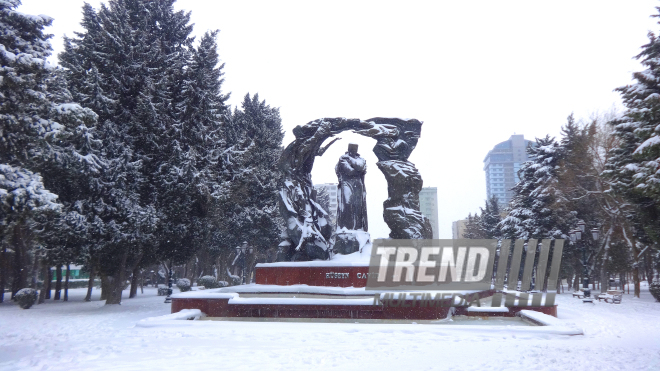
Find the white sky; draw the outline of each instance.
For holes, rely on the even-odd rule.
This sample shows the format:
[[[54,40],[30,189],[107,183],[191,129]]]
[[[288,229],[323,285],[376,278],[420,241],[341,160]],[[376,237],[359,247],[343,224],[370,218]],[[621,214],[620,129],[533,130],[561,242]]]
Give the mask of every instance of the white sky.
[[[218,41],[220,59],[226,63],[224,92],[232,91],[231,105],[238,105],[246,93],[257,93],[272,106],[279,107],[286,133],[285,146],[293,139],[291,128],[321,117],[343,117],[367,119],[376,116],[416,118],[424,122],[420,142],[410,158],[420,171],[425,185],[438,187],[440,238],[451,238],[451,222],[478,210],[487,196],[482,161],[490,148],[517,132],[529,140],[549,134],[557,136],[571,111],[580,119],[621,104],[613,89],[631,82],[631,73],[642,68],[633,58],[647,41],[646,32],[659,30],[650,15],[656,13],[657,0],[602,1],[381,1],[234,1],[178,0],[176,8],[191,11],[196,36],[210,29],[220,29]],[[317,159],[313,173],[314,183],[337,182],[333,167],[350,142],[358,142],[360,154],[368,160],[367,187],[370,231],[373,238],[386,237],[390,231],[382,218],[382,202],[387,196],[385,179],[375,165],[374,140],[345,132],[324,156]],[[30,14],[46,14],[56,19],[50,31],[55,54],[62,50],[61,36],[80,29],[82,0],[24,0],[18,11]],[[88,0],[97,9],[100,0]]]

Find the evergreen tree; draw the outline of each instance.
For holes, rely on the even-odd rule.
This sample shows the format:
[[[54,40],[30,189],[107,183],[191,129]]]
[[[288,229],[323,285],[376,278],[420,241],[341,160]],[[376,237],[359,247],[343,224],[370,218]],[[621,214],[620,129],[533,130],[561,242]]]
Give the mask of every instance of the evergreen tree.
[[[624,196],[635,205],[642,227],[648,236],[654,240],[656,244],[660,241],[660,227],[657,222],[660,217],[660,86],[660,40],[653,32],[648,33],[649,42],[642,46],[642,51],[636,57],[646,69],[633,74],[636,83],[615,89],[621,94],[626,110],[622,116],[611,121],[615,135],[620,141],[619,147],[612,151],[607,173],[612,180],[615,191]],[[660,13],[653,16],[660,17]]]
[[[121,303],[121,288],[128,272],[135,271],[136,267],[159,254],[175,258],[192,253],[188,246],[175,246],[167,242],[173,231],[178,232],[182,229],[171,213],[179,200],[172,197],[172,172],[178,171],[177,163],[171,163],[173,133],[182,115],[179,103],[183,98],[184,76],[191,46],[189,14],[173,10],[173,0],[160,1],[134,0],[111,0],[97,11],[86,4],[83,9],[83,31],[74,38],[65,40],[65,50],[60,56],[60,61],[68,70],[68,79],[73,95],[85,105],[96,110],[99,116],[98,137],[102,140],[108,167],[97,183],[97,209],[91,210],[87,218],[97,221],[98,247],[95,254],[102,276],[110,283],[106,304]]]
[[[502,234],[498,224],[501,219],[497,197],[494,196],[487,200],[486,199],[485,208],[480,208],[480,213],[475,213],[474,216],[470,213],[467,218],[466,228],[463,235],[458,238],[479,239],[497,239],[501,238]]]
[[[231,170],[233,178],[231,186],[231,199],[226,205],[222,240],[225,245],[236,246],[243,241],[247,241],[253,246],[264,249],[272,245],[272,241],[276,241],[280,233],[278,222],[279,216],[277,196],[279,189],[277,185],[280,176],[277,165],[282,149],[281,144],[284,137],[278,108],[272,108],[258,98],[258,93],[251,97],[248,93],[244,98],[240,109],[234,111],[227,129],[228,143],[233,144],[227,150],[235,155]]]
[[[327,221],[328,221],[333,231],[335,230],[336,222],[335,218],[332,217],[332,211],[330,210],[331,206],[330,199],[330,195],[326,187],[314,188],[317,190],[316,201],[323,209],[328,215]]]
[[[46,16],[32,16],[14,11],[20,4],[19,0],[0,1],[0,80],[3,86],[0,96],[0,164],[3,164],[4,185],[30,185],[25,190],[4,188],[8,193],[3,196],[2,204],[15,203],[13,222],[2,221],[5,226],[13,226],[14,230],[10,233],[2,233],[3,237],[11,236],[17,259],[15,269],[20,273],[13,287],[25,286],[25,275],[28,271],[20,257],[32,255],[33,259],[39,258],[27,237],[29,233],[28,220],[20,216],[26,210],[18,205],[22,202],[29,209],[34,207],[36,212],[41,202],[27,200],[43,198],[37,195],[56,195],[64,207],[59,207],[60,214],[38,219],[39,213],[29,213],[32,217],[30,223],[39,223],[30,230],[62,235],[67,231],[44,227],[50,224],[63,223],[64,219],[77,220],[76,211],[72,208],[80,191],[79,187],[90,174],[98,173],[104,164],[98,155],[99,143],[93,135],[96,114],[73,103],[60,70],[53,67],[46,60],[52,50],[48,39],[52,36],[44,34],[44,27],[51,25],[52,19]],[[54,203],[54,198],[47,196],[51,200],[45,204]],[[41,239],[47,236],[40,232]],[[25,196],[15,197],[22,192]]]
[[[482,238],[491,239],[500,239],[502,236],[502,232],[499,226],[501,219],[501,214],[497,197],[493,195],[490,199],[486,201],[485,209],[481,207],[481,212],[479,226],[484,237]]]
[[[216,41],[217,31],[205,33],[197,49],[193,50],[182,84],[181,100],[178,104],[178,120],[168,131],[170,138],[168,150],[170,159],[170,168],[165,179],[162,208],[168,221],[163,232],[166,249],[159,249],[160,258],[174,258],[178,261],[182,261],[198,248],[214,249],[213,243],[214,237],[212,232],[218,229],[219,214],[222,204],[229,199],[228,185],[231,179],[222,171],[228,166],[223,157],[226,149],[226,139],[223,131],[227,115],[229,110],[225,103],[229,96],[222,93],[221,89],[224,64],[219,65]]]
[[[500,224],[504,238],[519,239],[565,238],[569,221],[566,220],[573,214],[566,210],[562,201],[564,197],[558,186],[558,175],[560,162],[562,158],[562,151],[555,139],[547,136],[536,140],[536,146],[531,146],[527,149],[530,160],[523,164],[519,172],[520,181],[514,187],[514,196],[509,207],[509,212],[507,216]]]
[[[476,213],[473,217],[471,213],[467,216],[467,221],[465,229],[463,233],[462,238],[471,239],[484,239],[485,235],[481,225],[481,217]]]

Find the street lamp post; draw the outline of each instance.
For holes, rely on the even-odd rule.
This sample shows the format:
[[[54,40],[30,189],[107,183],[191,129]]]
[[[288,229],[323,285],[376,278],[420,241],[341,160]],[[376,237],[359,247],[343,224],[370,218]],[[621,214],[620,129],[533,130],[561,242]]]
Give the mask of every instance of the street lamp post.
[[[597,228],[592,228],[591,231],[592,237],[594,242],[597,243],[599,238],[599,229]],[[607,283],[603,283],[601,284],[607,285],[610,283],[608,282]]]
[[[577,225],[578,225],[578,229],[573,230],[569,232],[570,239],[577,244],[580,243],[582,251],[583,279],[583,289],[585,300],[585,302],[592,302],[592,299],[590,299],[589,278],[589,274],[587,264],[587,250],[584,243],[581,243],[582,235],[585,231],[586,223],[582,220],[580,220]],[[597,236],[597,230],[595,235],[592,229],[592,236]]]
[[[165,300],[165,303],[171,303],[172,300],[171,297],[173,290],[172,288],[173,284],[173,266],[171,260],[170,262],[169,272],[168,285],[168,294]]]

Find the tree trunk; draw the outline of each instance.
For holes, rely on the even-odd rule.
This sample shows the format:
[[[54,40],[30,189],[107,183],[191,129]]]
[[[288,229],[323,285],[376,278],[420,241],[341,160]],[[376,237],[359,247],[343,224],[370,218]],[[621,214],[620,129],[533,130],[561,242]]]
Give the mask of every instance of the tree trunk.
[[[118,273],[112,276],[107,276],[108,286],[108,291],[106,299],[106,305],[117,304],[121,304],[121,300],[123,285],[123,281],[121,278],[121,274]]]
[[[19,290],[27,287],[27,268],[24,255],[26,254],[22,227],[16,226],[14,229],[13,243],[14,255],[14,272],[12,286],[12,299]]]
[[[141,294],[144,294],[144,289],[143,291],[144,285],[144,273],[142,269],[140,269],[140,286]]]
[[[52,280],[52,273],[51,268],[49,265],[47,268],[47,278],[45,279],[46,289],[46,294],[45,299],[49,299],[51,298]]]
[[[641,293],[641,284],[639,276],[639,269],[638,265],[635,265],[633,269],[632,276],[633,283],[634,287],[634,297],[635,297],[639,298]]]
[[[140,253],[137,257],[132,267],[131,268],[132,275],[131,280],[131,285],[129,294],[129,298],[134,298],[137,296],[138,274],[140,270],[139,268],[141,263],[142,253]]]
[[[138,279],[139,267],[137,264],[133,270],[131,280],[131,285],[130,289],[129,298],[135,298],[137,295],[137,287],[139,282]]]
[[[647,283],[650,285],[653,281],[654,276],[652,260],[651,249],[647,248],[645,253],[644,255],[645,267]]]
[[[117,270],[114,275],[107,277],[108,283],[109,292],[108,292],[105,305],[114,305],[112,304],[121,305],[122,294],[125,278],[126,263],[128,256],[128,250],[123,255],[119,266]]]
[[[88,282],[88,286],[86,295],[84,301],[88,302],[91,301],[91,297],[94,284],[94,277],[95,273],[94,268],[95,268],[94,264],[90,264],[90,276]]]
[[[68,292],[70,273],[70,265],[71,264],[67,263],[66,270],[65,282],[64,291],[64,297],[63,301],[68,301]]]
[[[2,249],[0,253],[0,302],[1,304],[4,300],[4,296],[6,277],[6,273],[5,269],[6,263],[6,247],[3,243],[2,245]]]
[[[626,290],[627,278],[627,273],[623,272],[621,273],[620,274],[620,279],[621,289],[625,294]],[[629,294],[629,291],[628,292]]]
[[[38,277],[39,271],[39,261],[40,261],[39,257],[39,253],[35,252],[32,267],[31,276],[32,276],[31,280],[30,287],[36,290],[37,288]]]
[[[100,275],[101,281],[101,295],[100,300],[106,300],[107,298],[108,293],[110,290],[108,282],[107,275],[103,274]]]
[[[38,304],[44,303],[47,298],[47,294],[50,290],[50,279],[51,281],[50,273],[50,269],[45,261],[42,259],[42,269],[43,283],[39,295]]]
[[[639,251],[635,237],[631,234],[630,240],[627,236],[626,230],[627,229],[623,228],[624,237],[627,241],[632,252],[633,264],[633,269],[631,273],[634,286],[634,296],[639,298],[640,294],[640,283],[639,274],[640,256]]]
[[[62,270],[61,265],[58,264],[58,265],[56,269],[56,282],[54,300],[60,300],[62,285]]]

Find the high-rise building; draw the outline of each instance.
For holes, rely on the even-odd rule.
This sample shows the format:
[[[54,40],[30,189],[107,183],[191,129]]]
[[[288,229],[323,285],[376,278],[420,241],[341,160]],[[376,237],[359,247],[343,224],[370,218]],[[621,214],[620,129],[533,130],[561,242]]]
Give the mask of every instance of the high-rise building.
[[[512,135],[508,140],[498,144],[490,150],[484,160],[484,170],[486,174],[487,198],[490,199],[493,195],[497,197],[501,206],[505,207],[509,203],[513,196],[512,188],[519,181],[518,174],[521,164],[528,160],[526,148],[532,141],[526,140],[523,135]]]
[[[439,239],[438,209],[437,194],[437,187],[423,187],[419,194],[420,206],[420,210],[424,216],[430,219],[433,231],[433,239]]]
[[[467,219],[463,219],[465,220],[460,220],[452,222],[452,239],[462,239],[463,237],[463,233],[465,232],[467,224]]]
[[[331,223],[334,229],[336,228],[337,206],[338,206],[337,195],[338,183],[325,183],[323,184],[317,184],[313,186],[317,191],[321,188],[324,188],[327,192],[329,196],[330,204],[330,210],[326,210],[330,215]]]

